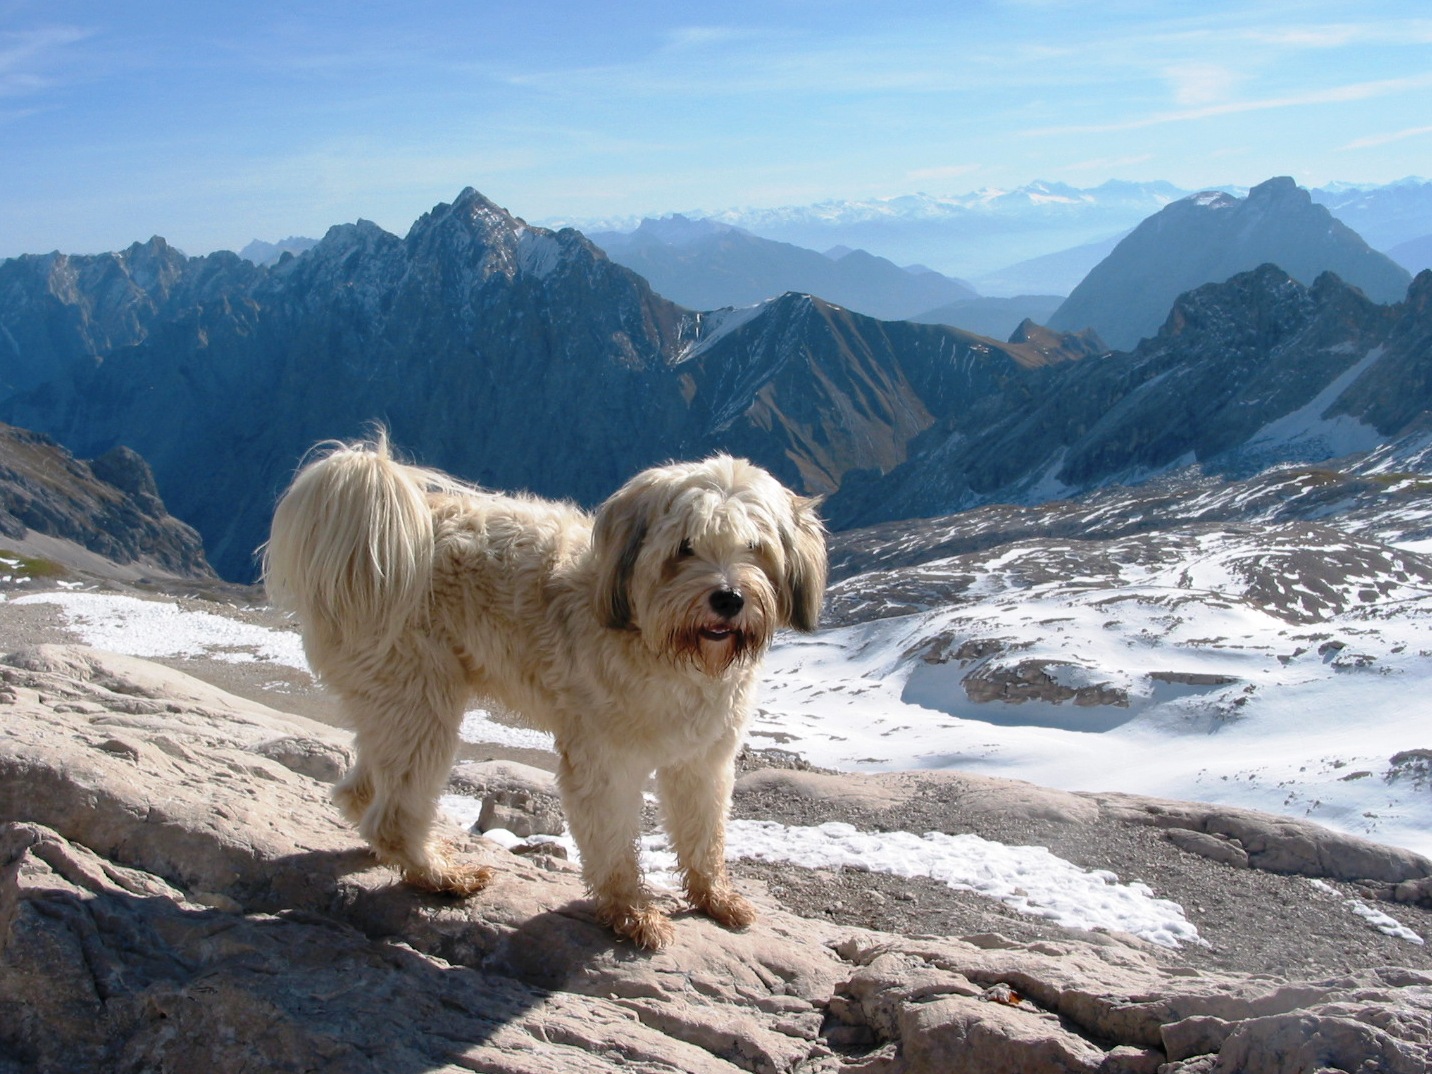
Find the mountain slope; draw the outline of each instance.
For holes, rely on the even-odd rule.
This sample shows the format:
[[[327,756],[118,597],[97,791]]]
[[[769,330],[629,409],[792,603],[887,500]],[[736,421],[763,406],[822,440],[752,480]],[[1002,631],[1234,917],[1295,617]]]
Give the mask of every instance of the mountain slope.
[[[895,321],[948,302],[974,296],[973,288],[932,271],[912,272],[859,249],[835,258],[791,244],[763,239],[735,227],[677,216],[658,220],[646,220],[631,234],[603,233],[588,236],[614,260],[643,276],[657,292],[688,308],[705,310],[755,304],[789,291],[809,293],[867,315]]]
[[[1110,346],[1125,349],[1154,334],[1178,295],[1207,283],[1215,283],[1270,262],[1307,285],[1323,272],[1332,271],[1379,303],[1400,301],[1411,278],[1404,269],[1370,247],[1287,178],[1274,178],[1252,189],[1244,200],[1212,191],[1175,202],[1143,222],[1085,277],[1050,319],[1049,326],[1063,331],[1093,328]]]
[[[200,536],[192,529],[171,516],[160,501],[150,469],[138,455],[122,447],[87,462],[79,461],[47,437],[7,425],[0,425],[0,546],[10,551],[34,545],[34,534],[79,546],[119,565],[190,579],[213,579],[213,573],[205,559]],[[42,541],[50,554],[64,554],[63,546]]]
[[[1410,272],[1416,273],[1432,267],[1432,233],[1397,244],[1386,251],[1387,255]]]
[[[7,344],[0,362],[0,397],[33,389],[41,384],[85,375],[107,353],[143,342],[157,326],[201,310],[218,311],[235,321],[249,321],[253,311],[249,296],[263,274],[234,254],[222,252],[201,258],[188,258],[157,237],[120,252],[81,256],[59,254],[28,255],[0,262],[0,340]]]
[[[882,479],[849,479],[826,508],[839,526],[934,515],[997,500],[1035,502],[1113,483],[1137,482],[1159,472],[1194,463],[1238,474],[1281,461],[1316,461],[1372,447],[1425,428],[1432,397],[1426,359],[1432,340],[1432,272],[1420,274],[1400,305],[1381,306],[1329,274],[1307,288],[1271,265],[1218,284],[1208,285],[1180,297],[1159,334],[1128,353],[1116,352],[1051,370],[1042,393],[1029,408],[995,415],[973,436],[968,428],[926,433],[909,461]]]

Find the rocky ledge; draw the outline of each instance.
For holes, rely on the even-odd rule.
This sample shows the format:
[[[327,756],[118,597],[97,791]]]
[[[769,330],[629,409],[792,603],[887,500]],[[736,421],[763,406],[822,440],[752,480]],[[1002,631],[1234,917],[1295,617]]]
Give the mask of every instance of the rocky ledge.
[[[501,868],[491,888],[464,902],[422,896],[376,865],[327,801],[327,784],[349,760],[345,735],[236,697],[166,667],[74,647],[38,647],[0,660],[0,1071],[87,1071],[556,1072],[560,1071],[942,1073],[1126,1072],[1284,1074],[1343,1070],[1417,1074],[1432,1068],[1432,973],[1416,968],[1363,968],[1305,979],[1204,969],[1117,934],[1039,937],[905,935],[789,913],[766,894],[759,924],[737,934],[696,915],[678,916],[676,944],[655,955],[618,943],[594,922],[575,870],[555,855],[517,855],[455,830],[451,836]],[[1252,866],[1280,840],[1301,866],[1358,860],[1338,836],[1304,845],[1273,823],[1210,832],[1207,809],[1123,798],[1043,800],[1025,785],[988,780],[964,786],[969,809],[1044,815],[1051,809],[1102,810],[1152,829],[1162,826],[1238,849]],[[812,795],[830,775],[754,772],[742,783],[747,801]],[[909,801],[909,776],[845,784],[872,811]],[[1372,855],[1415,889],[1421,858]]]

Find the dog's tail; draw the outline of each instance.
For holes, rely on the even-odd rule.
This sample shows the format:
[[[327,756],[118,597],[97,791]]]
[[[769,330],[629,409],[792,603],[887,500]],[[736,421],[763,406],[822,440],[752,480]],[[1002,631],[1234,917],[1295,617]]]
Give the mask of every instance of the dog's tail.
[[[422,610],[430,588],[435,530],[427,495],[429,487],[452,483],[438,474],[398,463],[391,455],[385,430],[379,430],[372,442],[354,444],[330,443],[315,449],[321,453],[302,468],[276,507],[269,540],[263,550],[263,578],[271,601],[298,617],[311,661],[320,672],[324,654],[351,641],[385,645]]]

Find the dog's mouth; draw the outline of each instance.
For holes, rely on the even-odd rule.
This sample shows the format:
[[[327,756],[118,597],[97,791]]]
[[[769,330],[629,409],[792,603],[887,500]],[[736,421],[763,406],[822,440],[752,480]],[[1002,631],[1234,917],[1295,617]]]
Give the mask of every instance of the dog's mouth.
[[[737,633],[735,628],[723,625],[702,628],[699,632],[701,638],[708,641],[717,642],[724,642],[734,638]]]

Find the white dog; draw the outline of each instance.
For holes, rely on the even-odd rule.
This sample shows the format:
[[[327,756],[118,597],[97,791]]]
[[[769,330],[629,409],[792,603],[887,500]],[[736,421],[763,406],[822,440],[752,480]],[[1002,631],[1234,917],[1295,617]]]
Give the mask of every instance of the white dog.
[[[303,468],[278,504],[265,554],[265,580],[274,601],[296,613],[312,668],[338,694],[356,732],[357,762],[335,790],[335,799],[381,860],[400,869],[407,881],[425,890],[469,894],[486,884],[491,871],[455,861],[429,837],[438,797],[446,782],[464,709],[474,700],[504,709],[555,736],[560,791],[599,917],[619,934],[652,949],[670,943],[674,929],[643,883],[636,854],[644,783],[655,770],[663,817],[691,903],[725,926],[745,927],[755,918],[753,906],[731,888],[724,862],[724,832],[739,741],[751,710],[758,664],[778,626],[815,629],[827,574],[824,535],[813,501],[794,495],[760,467],[726,456],[645,470],[612,495],[593,517],[570,505],[482,492],[439,473],[396,462],[382,433],[373,444],[328,445],[328,453]]]

